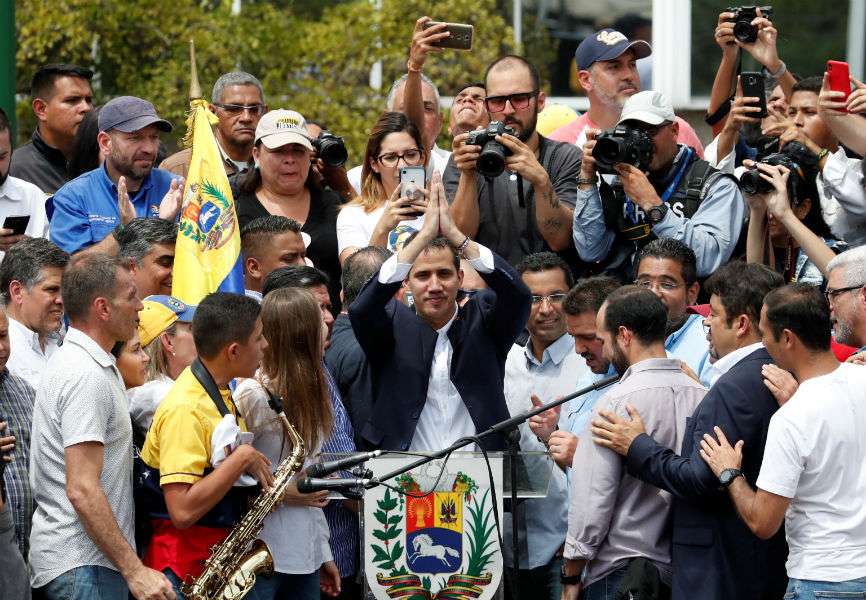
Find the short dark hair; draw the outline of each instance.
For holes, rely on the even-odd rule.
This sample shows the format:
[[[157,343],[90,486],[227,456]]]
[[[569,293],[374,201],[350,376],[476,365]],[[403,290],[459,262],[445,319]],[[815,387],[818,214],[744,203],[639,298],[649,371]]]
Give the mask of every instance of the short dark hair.
[[[86,113],[79,125],[74,138],[74,149],[71,157],[67,165],[67,175],[71,180],[86,172],[98,168],[100,164],[100,151],[97,137],[99,132],[98,123],[98,117],[102,106],[95,106]]]
[[[42,238],[26,238],[11,247],[5,254],[0,265],[0,289],[4,303],[9,301],[9,287],[12,281],[18,281],[29,290],[42,279],[42,269],[53,267],[64,269],[69,262],[70,255],[48,239]]]
[[[61,285],[61,293],[65,312],[71,321],[86,319],[94,300],[99,297],[112,298],[117,286],[117,272],[119,268],[130,269],[130,263],[119,258],[102,253],[87,253],[72,257],[63,273]]]
[[[478,87],[486,90],[486,84],[483,82],[468,82],[461,85],[456,88],[453,95],[456,96],[468,88],[473,87]]]
[[[528,70],[532,81],[533,90],[540,90],[540,75],[536,66],[524,57],[517,55],[509,54],[495,60],[487,66],[484,77],[485,86],[491,71],[503,63],[516,63],[521,65]]]
[[[831,330],[832,326],[828,301],[818,287],[808,283],[796,283],[775,289],[766,295],[764,301],[767,319],[774,338],[778,340],[785,328],[794,333],[808,350],[816,352],[829,351],[831,343]]]
[[[301,225],[295,220],[279,215],[268,215],[253,219],[241,229],[241,237],[242,249],[245,256],[258,256],[263,245],[268,243],[273,235],[282,234],[290,231],[301,235]]]
[[[133,260],[136,264],[140,265],[143,259],[152,249],[155,244],[175,244],[177,239],[178,227],[175,222],[157,218],[135,218],[127,224],[116,229],[114,235],[119,247],[118,255],[122,258]]]
[[[192,334],[198,355],[206,359],[214,358],[223,348],[232,343],[246,343],[254,331],[256,321],[259,317],[261,309],[260,303],[253,299],[240,294],[217,292],[208,295],[197,306],[192,323]]]
[[[597,313],[608,296],[622,285],[619,280],[611,276],[600,275],[580,280],[567,294],[562,304],[564,313],[574,316],[587,312]]]
[[[686,285],[690,286],[697,281],[697,261],[695,253],[691,248],[681,241],[673,238],[663,237],[649,242],[639,253],[635,266],[636,274],[639,270],[640,264],[645,258],[670,259],[680,264],[683,278]]]
[[[626,327],[643,345],[658,342],[664,342],[666,335],[667,311],[664,305],[652,291],[633,285],[628,285],[619,288],[611,293],[606,300],[605,328],[615,336],[619,327]]]
[[[76,77],[90,81],[94,73],[90,69],[70,64],[55,63],[42,66],[35,73],[31,81],[30,93],[33,100],[37,98],[50,99],[54,91],[54,85],[57,79],[64,77]]]
[[[10,121],[5,111],[0,106],[0,133],[7,131],[11,131],[11,126]]]
[[[727,315],[726,324],[730,327],[734,318],[743,314],[747,315],[757,330],[764,298],[770,291],[784,285],[784,278],[778,272],[760,264],[737,261],[724,265],[711,275],[704,285],[704,289],[708,295],[717,295]]]
[[[306,265],[290,265],[276,269],[267,275],[263,284],[262,295],[265,296],[270,292],[277,289],[294,287],[295,288],[307,288],[319,285],[329,286],[330,280],[327,274],[323,271],[317,268]]]
[[[439,236],[429,242],[426,247],[422,250],[422,254],[437,250],[444,249],[450,252],[453,257],[453,261],[452,262],[455,269],[459,271],[460,267],[460,257],[445,237]],[[418,233],[418,231],[407,239],[406,244],[407,245],[411,242]]]
[[[358,295],[368,280],[378,272],[384,262],[393,254],[384,248],[377,246],[368,246],[359,250],[348,257],[344,263],[341,278],[344,301],[343,307],[348,308]]]
[[[550,270],[559,269],[563,272],[567,288],[571,288],[574,284],[574,279],[571,270],[566,262],[559,256],[552,252],[537,252],[524,257],[518,266],[518,272],[521,276],[527,272],[541,272]]]
[[[805,91],[820,94],[823,83],[823,76],[810,76],[797,81],[792,88],[792,93],[800,91]]]

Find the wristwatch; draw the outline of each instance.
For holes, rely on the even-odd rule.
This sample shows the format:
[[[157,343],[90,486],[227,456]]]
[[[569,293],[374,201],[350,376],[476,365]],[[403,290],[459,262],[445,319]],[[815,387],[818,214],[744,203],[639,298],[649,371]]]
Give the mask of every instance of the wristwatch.
[[[669,209],[668,205],[664,203],[653,207],[647,211],[647,221],[653,225],[657,224],[663,220],[667,213]]]
[[[737,478],[741,476],[745,477],[740,469],[734,468],[730,468],[723,470],[719,476],[720,488],[723,489],[727,489],[733,482]]]
[[[576,585],[580,583],[582,579],[582,574],[579,573],[575,575],[565,575],[565,567],[564,563],[561,567],[560,578],[560,583],[563,585]]]

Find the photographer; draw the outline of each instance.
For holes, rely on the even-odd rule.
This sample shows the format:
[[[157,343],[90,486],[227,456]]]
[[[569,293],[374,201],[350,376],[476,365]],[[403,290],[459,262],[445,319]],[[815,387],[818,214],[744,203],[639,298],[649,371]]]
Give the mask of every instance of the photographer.
[[[327,126],[320,122],[307,120],[306,129],[314,148],[311,168],[314,176],[318,179],[320,186],[330,188],[343,198],[349,200],[357,194],[349,181],[345,165],[348,157],[343,138],[335,135],[329,131]]]
[[[544,108],[545,95],[540,89],[539,75],[536,67],[522,57],[509,55],[495,61],[488,67],[485,78],[487,96],[485,102],[491,121],[487,130],[460,134],[454,138],[454,152],[442,178],[451,204],[450,214],[461,231],[515,265],[527,255],[544,250],[572,254],[567,262],[575,263],[569,232],[576,194],[575,181],[579,172],[579,150],[572,145],[549,140],[538,134],[535,128],[538,112]],[[489,159],[505,167],[499,174],[488,172],[489,178],[481,174]],[[483,154],[482,169],[477,168]],[[502,130],[503,125],[512,131]]]
[[[750,215],[747,239],[747,261],[767,264],[782,275],[787,283],[806,283],[824,287],[827,263],[835,257],[835,251],[843,251],[846,245],[831,239],[829,230],[821,215],[820,207],[811,199],[817,196],[814,181],[816,167],[778,158],[784,156],[778,154],[767,157],[768,163],[756,163],[756,170],[748,171],[740,183],[750,208]],[[748,181],[750,176],[753,180],[756,175],[767,184],[757,188]]]
[[[610,166],[617,176],[609,186],[605,181],[598,187],[597,158],[593,156],[598,131],[590,131],[584,149],[573,226],[574,242],[581,259],[587,262],[600,262],[603,269],[628,278],[632,277],[634,252],[656,237],[670,237],[681,241],[691,248],[697,257],[697,277],[706,277],[730,258],[742,227],[745,207],[734,177],[719,172],[696,156],[694,149],[677,143],[678,125],[672,106],[661,93],[646,91],[633,95],[626,101],[618,127],[623,126],[624,137],[611,136],[610,142],[617,142],[620,149],[633,153],[636,145],[645,146],[641,167],[618,161]]]

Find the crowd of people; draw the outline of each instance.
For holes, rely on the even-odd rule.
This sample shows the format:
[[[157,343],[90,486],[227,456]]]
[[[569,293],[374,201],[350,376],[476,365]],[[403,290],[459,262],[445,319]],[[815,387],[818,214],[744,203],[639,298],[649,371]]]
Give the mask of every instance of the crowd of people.
[[[715,137],[704,144],[661,92],[642,90],[637,61],[652,54],[649,43],[603,28],[578,46],[574,61],[590,110],[545,136],[536,127],[547,102],[537,67],[520,55],[503,56],[456,88],[447,126],[436,85],[424,72],[448,32],[424,16],[415,23],[405,73],[394,82],[358,165],[350,170],[333,150],[339,139],[302,107],[270,108],[259,79],[242,71],[223,74],[213,86],[214,135],[230,182],[241,232],[245,294],[213,292],[194,307],[171,296],[179,217],[191,150],[166,156],[160,135],[173,129],[148,100],[124,95],[93,107],[90,69],[68,64],[46,64],[31,79],[32,108],[38,124],[29,143],[13,151],[9,120],[0,110],[0,454],[0,595],[9,599],[184,598],[184,586],[202,573],[210,553],[229,533],[294,448],[277,412],[282,409],[307,451],[300,477],[324,456],[363,449],[432,452],[611,376],[620,380],[531,417],[519,427],[521,449],[550,455],[551,479],[547,495],[512,506],[502,534],[517,528],[518,556],[505,546],[506,598],[597,599],[751,600],[866,597],[866,162],[866,85],[851,77],[851,93],[830,90],[827,72],[798,75],[778,56],[776,26],[758,11],[748,23],[755,36],[735,35],[734,14],[723,12],[714,31],[722,55],[706,119]],[[299,491],[292,483],[260,532],[273,557],[274,574],[260,576],[248,599],[362,598],[359,502]],[[743,96],[736,65],[742,52],[764,66],[766,98]],[[424,186],[406,186],[401,179],[410,166],[424,172]],[[506,449],[505,435],[482,441],[486,450]],[[437,145],[444,126],[453,139],[451,152]]]

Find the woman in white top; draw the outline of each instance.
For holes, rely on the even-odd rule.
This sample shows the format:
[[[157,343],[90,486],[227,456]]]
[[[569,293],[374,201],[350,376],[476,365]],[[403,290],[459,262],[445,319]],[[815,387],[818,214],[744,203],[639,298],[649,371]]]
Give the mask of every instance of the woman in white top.
[[[258,376],[241,382],[235,390],[234,400],[254,438],[253,446],[267,456],[275,468],[292,450],[281,421],[269,405],[269,393],[280,399],[287,418],[303,439],[307,453],[304,467],[314,460],[333,425],[333,415],[322,365],[325,330],[318,303],[308,290],[297,288],[283,288],[269,293],[263,300],[261,315],[263,330],[268,343]],[[322,508],[327,502],[327,491],[301,495],[293,484],[284,497],[284,502],[265,519],[261,537],[269,547],[274,563],[274,575],[259,577],[254,590],[255,598],[262,600],[282,598],[296,600],[320,600],[320,590],[332,595],[339,594],[340,576],[329,547],[329,531]]]
[[[360,195],[341,209],[337,219],[337,233],[339,257],[341,264],[358,249],[368,246],[394,247],[388,241],[392,231],[402,224],[412,226],[410,222],[419,220],[418,214],[423,213],[424,203],[423,198],[414,202],[400,195],[400,168],[406,166],[423,166],[427,159],[420,132],[404,113],[384,112],[374,126],[369,138],[362,168]]]

